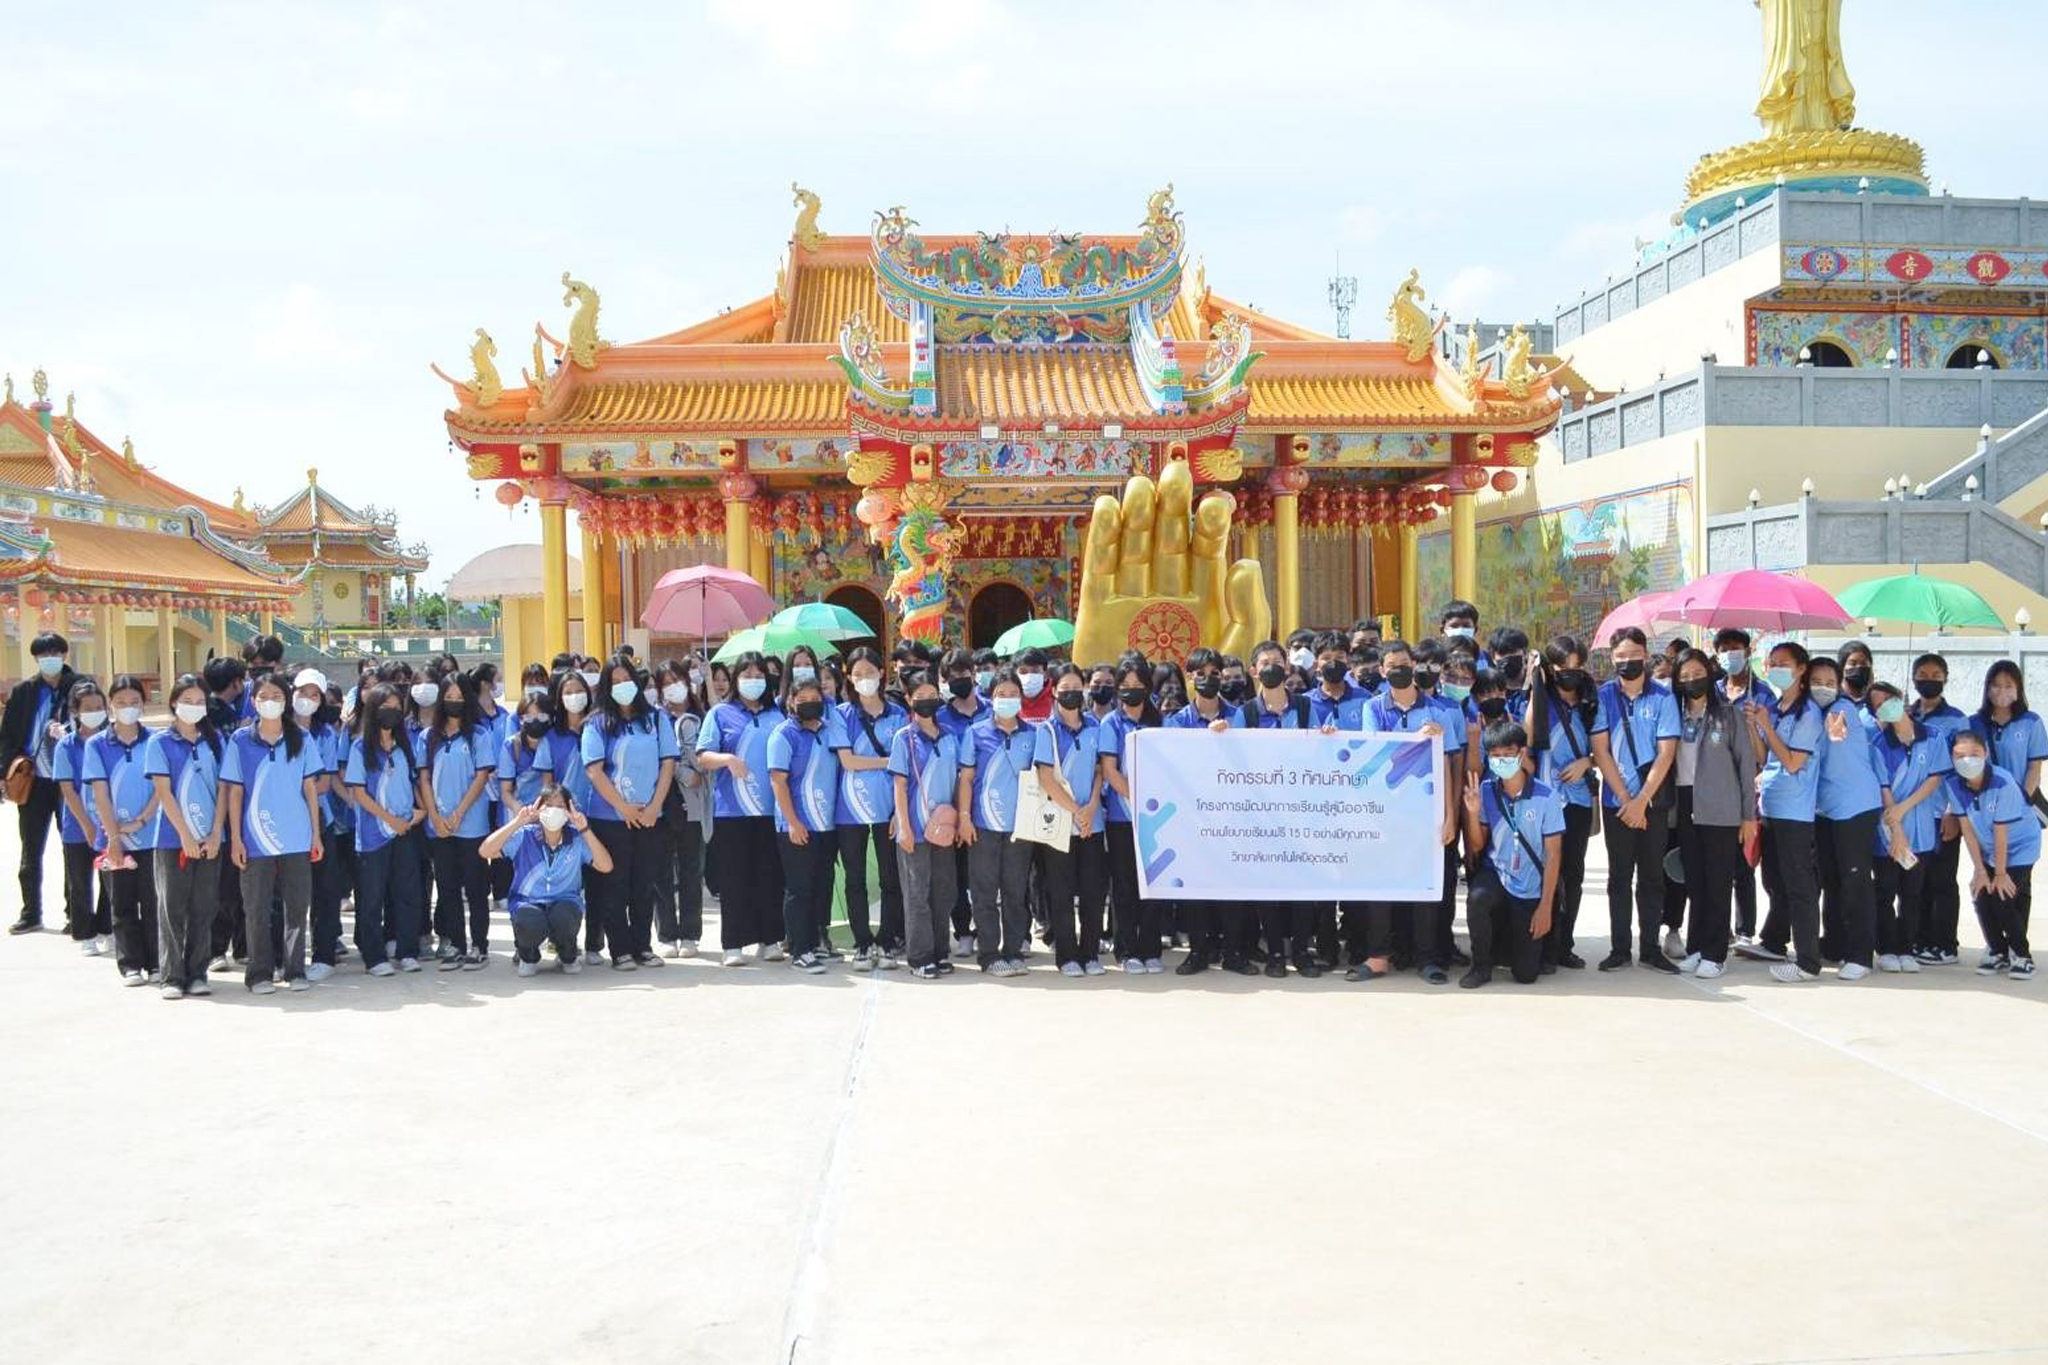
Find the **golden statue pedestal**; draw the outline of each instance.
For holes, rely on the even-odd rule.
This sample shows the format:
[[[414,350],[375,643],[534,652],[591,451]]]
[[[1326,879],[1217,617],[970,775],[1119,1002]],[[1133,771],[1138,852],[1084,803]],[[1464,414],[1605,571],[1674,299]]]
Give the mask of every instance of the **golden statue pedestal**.
[[[1922,147],[1908,138],[1886,133],[1852,128],[1796,131],[1766,137],[1703,156],[1688,176],[1682,222],[1695,222],[1701,215],[1712,219],[1736,196],[1752,198],[1782,181],[1790,187],[1855,191],[1866,178],[1874,191],[1926,193]]]

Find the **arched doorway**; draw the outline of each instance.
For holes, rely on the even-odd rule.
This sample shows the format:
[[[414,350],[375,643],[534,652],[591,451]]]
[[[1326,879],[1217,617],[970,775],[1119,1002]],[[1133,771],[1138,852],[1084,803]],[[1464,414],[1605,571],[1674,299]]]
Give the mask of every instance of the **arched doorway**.
[[[1846,349],[1835,342],[1824,340],[1815,340],[1803,349],[1802,357],[1810,366],[1826,368],[1852,368],[1856,364]]]
[[[1971,341],[1955,349],[1945,362],[1945,368],[1958,370],[1973,369],[1981,365],[1993,369],[2001,368],[1999,358],[1979,341]]]
[[[1033,614],[1031,600],[1024,590],[1011,582],[995,581],[984,585],[975,592],[970,602],[968,614],[968,635],[971,648],[991,647],[1004,632],[1032,618]]]
[[[850,610],[870,627],[870,637],[863,639],[849,639],[837,642],[843,654],[863,644],[881,649],[884,642],[885,621],[881,600],[872,590],[856,584],[843,584],[826,595],[825,602]]]

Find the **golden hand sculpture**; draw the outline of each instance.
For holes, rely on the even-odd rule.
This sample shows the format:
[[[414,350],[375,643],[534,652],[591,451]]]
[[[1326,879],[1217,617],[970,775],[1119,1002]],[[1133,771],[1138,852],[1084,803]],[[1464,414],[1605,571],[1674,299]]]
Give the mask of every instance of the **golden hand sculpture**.
[[[1229,564],[1226,552],[1235,499],[1220,491],[1206,495],[1190,517],[1194,480],[1186,460],[1168,462],[1157,483],[1140,474],[1129,479],[1121,499],[1107,494],[1096,499],[1082,548],[1082,577],[1073,658],[1084,665],[1112,661],[1127,649],[1137,649],[1151,659],[1183,662],[1192,649],[1201,644],[1244,658],[1270,631],[1271,613],[1258,561],[1247,559]]]

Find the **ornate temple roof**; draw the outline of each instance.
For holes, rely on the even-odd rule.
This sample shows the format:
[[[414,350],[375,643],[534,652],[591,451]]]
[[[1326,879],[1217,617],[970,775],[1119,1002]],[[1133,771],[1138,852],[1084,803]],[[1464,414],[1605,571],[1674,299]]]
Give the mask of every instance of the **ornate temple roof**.
[[[420,572],[429,563],[424,546],[407,547],[398,542],[395,516],[375,509],[356,509],[319,485],[317,468],[307,470],[307,483],[278,506],[256,509],[251,537],[280,563],[298,564],[315,563],[325,567],[378,568],[393,572]]]
[[[1049,422],[1059,423],[1142,422],[1154,416],[1127,346],[1100,344],[1052,347],[1022,347],[983,344],[937,346],[935,360],[938,417],[969,423],[997,422],[1007,426]]]

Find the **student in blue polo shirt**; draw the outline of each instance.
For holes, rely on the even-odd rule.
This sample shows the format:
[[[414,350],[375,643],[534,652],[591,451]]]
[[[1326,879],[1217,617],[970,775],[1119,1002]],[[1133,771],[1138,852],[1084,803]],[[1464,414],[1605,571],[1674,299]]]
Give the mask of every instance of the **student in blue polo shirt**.
[[[1784,641],[1771,650],[1769,678],[1778,699],[1774,712],[1752,702],[1744,705],[1744,714],[1767,749],[1759,783],[1763,857],[1771,903],[1756,944],[1737,947],[1742,955],[1772,961],[1772,977],[1787,983],[1817,980],[1820,970],[1817,854],[1814,841],[1821,749],[1827,741],[1825,717],[1805,686],[1809,657],[1802,645]],[[1785,961],[1788,933],[1797,957]]]
[[[143,770],[144,747],[153,733],[141,724],[144,698],[142,683],[131,674],[115,677],[108,692],[113,723],[92,737],[86,746],[81,776],[91,792],[114,928],[117,963],[125,985],[140,986],[158,971],[159,930],[153,872],[160,819],[156,789]]]
[[[324,856],[314,864],[310,929],[312,961],[306,976],[316,983],[332,975],[341,950],[342,923],[341,903],[351,879],[352,841],[347,832],[352,822],[339,774],[346,760],[347,735],[339,723],[339,704],[330,700],[328,679],[318,669],[306,668],[291,676],[293,712],[320,753],[324,772],[320,782]]]
[[[1104,827],[1116,956],[1127,974],[1164,973],[1162,953],[1169,901],[1140,898],[1128,779],[1131,736],[1139,730],[1161,726],[1163,719],[1151,693],[1151,666],[1142,656],[1128,655],[1117,664],[1112,677],[1115,693],[1113,710],[1098,725]]]
[[[1305,691],[1312,723],[1323,732],[1363,730],[1366,726],[1364,711],[1374,692],[1353,680],[1344,636],[1331,630],[1315,636],[1314,685]],[[1364,902],[1317,902],[1310,905],[1313,939],[1319,958],[1331,966],[1339,965],[1341,945],[1350,945],[1353,966],[1363,960],[1366,912]]]
[[[1048,666],[1054,704],[1053,714],[1038,729],[1033,758],[1040,785],[1051,801],[1073,816],[1073,832],[1066,849],[1046,848],[1042,863],[1047,909],[1053,923],[1056,957],[1061,973],[1069,977],[1101,975],[1104,970],[1098,957],[1107,879],[1107,852],[1101,823],[1100,726],[1086,711],[1086,674],[1071,662]]]
[[[1876,949],[1873,850],[1887,795],[1871,752],[1872,726],[1868,710],[1842,693],[1839,663],[1824,653],[1810,658],[1805,691],[1823,715],[1825,740],[1820,749],[1814,833],[1829,955],[1840,960],[1839,979],[1853,982],[1871,974]]]
[[[1960,909],[1960,835],[1946,829],[1934,858],[1930,861],[1923,888],[1916,955],[1923,965],[1956,965],[1959,960],[1957,931]],[[1946,744],[1956,731],[1968,728],[1968,717],[1945,698],[1949,670],[1945,657],[1930,651],[1915,658],[1912,668],[1913,698],[1908,704],[1918,722]]]
[[[1592,739],[1595,761],[1603,779],[1603,836],[1609,863],[1610,952],[1599,965],[1602,972],[1624,968],[1630,964],[1631,909],[1640,930],[1640,962],[1655,970],[1676,974],[1679,968],[1665,955],[1658,941],[1663,909],[1664,858],[1669,840],[1668,817],[1675,789],[1672,777],[1681,726],[1671,692],[1649,680],[1647,637],[1632,626],[1615,632],[1608,643],[1615,677],[1599,689]]]
[[[590,782],[581,758],[582,728],[595,717],[593,688],[573,666],[564,666],[554,674],[549,693],[550,730],[535,753],[534,767],[543,773],[545,782],[566,786],[576,809],[587,811],[591,793]],[[583,928],[585,957],[594,959],[602,955],[605,942],[602,914],[585,914]],[[596,904],[591,887],[586,884],[586,903]],[[594,880],[594,874],[586,874],[586,882]]]
[[[782,961],[782,882],[766,757],[767,738],[786,718],[769,683],[765,657],[749,650],[732,662],[733,692],[711,710],[698,731],[698,768],[713,775],[714,824],[710,852],[717,878],[724,966],[742,965],[744,948],[757,944],[760,962]]]
[[[317,780],[322,773],[320,754],[291,716],[284,681],[269,673],[251,687],[255,722],[237,731],[227,742],[219,779],[226,792],[231,859],[238,872],[248,954],[244,982],[254,994],[274,992],[273,973],[280,970],[290,991],[309,987],[305,974],[307,921],[311,896],[311,862],[322,853]],[[284,955],[281,963],[275,959],[270,930],[272,900],[282,899],[284,915]]]
[[[1545,965],[1576,970],[1586,965],[1575,949],[1575,931],[1585,878],[1585,857],[1593,822],[1595,760],[1590,742],[1597,703],[1582,644],[1572,635],[1557,635],[1547,642],[1531,679],[1525,724],[1537,748],[1534,775],[1560,797],[1563,807],[1564,829],[1560,847],[1558,892],[1553,906],[1552,927],[1545,944]]]
[[[838,707],[840,723],[834,734],[846,744],[839,753],[840,789],[835,815],[835,830],[848,924],[853,935],[855,958],[875,968],[892,969],[898,966],[903,947],[903,905],[897,862],[887,829],[893,810],[892,786],[887,767],[894,733],[909,722],[909,711],[883,694],[882,656],[866,645],[852,651],[846,662],[848,696]],[[867,868],[870,849],[880,884],[880,922],[878,935],[870,919]]]
[[[225,834],[219,817],[219,775],[224,743],[209,715],[209,694],[202,677],[187,673],[169,689],[173,724],[147,741],[142,767],[154,786],[166,830],[153,863],[163,978],[162,995],[169,999],[211,994],[206,975],[210,959],[213,924],[218,911],[219,853]]]
[[[1946,803],[1940,792],[1942,780],[1952,772],[1946,741],[1928,731],[1908,710],[1901,691],[1890,683],[1871,682],[1865,700],[1877,727],[1872,746],[1872,759],[1889,797],[1876,838],[1874,870],[1878,964],[1880,971],[1918,973],[1921,965],[1915,955],[1917,920],[1927,868],[1939,845],[1939,825]]]
[[[2012,778],[2030,800],[2040,787],[2042,761],[2048,758],[2048,729],[2028,705],[2021,669],[2012,659],[2001,659],[1991,664],[1986,673],[1981,707],[1968,718],[1968,726],[1984,740],[1992,764]]]
[[[107,723],[107,703],[97,681],[80,677],[67,692],[70,720],[50,749],[52,777],[60,798],[59,828],[63,855],[65,908],[70,934],[86,956],[101,956],[113,951],[111,914],[103,889],[95,895],[96,818],[88,807],[91,795],[84,788],[82,773],[85,745]]]
[[[564,787],[550,785],[534,802],[518,807],[510,820],[483,840],[478,851],[485,860],[505,859],[513,869],[508,890],[508,910],[513,932],[517,976],[528,979],[539,972],[541,944],[551,941],[564,974],[580,974],[586,960],[577,950],[579,924],[585,912],[585,869],[602,875],[612,870],[610,854]]]
[[[1260,970],[1247,957],[1260,929],[1255,911],[1245,902],[1186,899],[1177,902],[1188,939],[1188,954],[1174,970],[1177,975],[1190,976],[1206,970],[1218,960],[1226,971],[1255,976]],[[1225,697],[1223,679],[1225,657],[1212,648],[1199,647],[1190,654],[1185,671],[1191,699],[1164,719],[1165,728],[1206,730],[1218,734],[1243,725],[1242,705]],[[1242,662],[1232,659],[1240,671]]]
[[[477,852],[488,831],[488,791],[498,755],[489,730],[477,721],[475,684],[468,675],[455,671],[439,681],[433,723],[418,742],[418,800],[424,811],[434,874],[436,931],[442,942],[440,970],[480,970],[487,964],[490,911],[489,869]]]
[[[1466,844],[1476,860],[1466,908],[1473,963],[1458,984],[1467,989],[1488,985],[1495,965],[1507,965],[1515,982],[1528,985],[1538,980],[1556,892],[1563,830],[1563,807],[1555,793],[1527,773],[1527,731],[1509,719],[1492,721],[1481,738],[1488,759],[1486,774],[1464,790],[1463,802]]]
[[[828,708],[816,677],[792,683],[788,695],[789,717],[770,734],[766,751],[783,877],[783,931],[793,969],[813,976],[824,972],[830,955],[827,934],[836,862],[835,817],[839,786],[838,750],[846,746],[836,730],[840,718]]]
[[[417,955],[421,932],[422,898],[406,838],[426,822],[426,813],[415,800],[419,764],[407,736],[404,698],[398,688],[379,682],[359,697],[360,736],[350,747],[342,777],[353,810],[357,876],[355,914],[357,945],[370,975],[382,977],[421,970]]]
[[[1431,734],[1439,737],[1445,752],[1443,841],[1447,850],[1457,831],[1457,812],[1462,803],[1455,777],[1462,773],[1463,724],[1447,725],[1442,711],[1428,694],[1411,645],[1397,638],[1380,644],[1383,689],[1369,701],[1363,713],[1363,727],[1370,732]],[[1397,953],[1412,942],[1423,980],[1434,985],[1447,984],[1449,959],[1443,953],[1442,906],[1440,902],[1371,902],[1366,909],[1366,960],[1347,971],[1346,980],[1365,983],[1390,973]],[[1432,686],[1436,681],[1433,669],[1426,680]],[[1402,924],[1410,926],[1411,934],[1402,933]]]
[[[655,901],[661,887],[671,884],[665,870],[673,852],[665,811],[678,751],[675,730],[648,694],[648,677],[623,652],[605,667],[598,697],[599,717],[582,731],[582,756],[593,790],[587,811],[612,859],[613,869],[595,876],[614,970],[664,966],[652,947]]]
[[[1987,947],[1977,969],[1979,975],[2005,974],[2014,981],[2030,980],[2035,970],[2027,935],[2030,915],[2032,869],[2040,854],[2041,830],[2020,783],[1992,762],[1985,741],[1972,730],[1959,730],[1950,738],[1953,774],[1946,782],[1948,812],[1959,818],[1962,841],[1967,845],[1975,870],[1971,885]]]
[[[549,773],[537,765],[553,723],[545,692],[524,694],[517,711],[516,724],[509,726],[499,747],[494,777],[498,785],[501,808],[508,813],[533,804],[548,783]]]
[[[912,722],[899,730],[892,741],[889,769],[894,790],[893,834],[899,856],[899,873],[904,895],[907,953],[913,972],[922,979],[934,979],[953,970],[947,956],[946,924],[954,898],[952,846],[957,836],[958,743],[937,721],[942,704],[937,683],[928,671],[914,670],[903,675]]]
[[[959,749],[960,776],[956,796],[961,842],[968,847],[977,960],[983,971],[1002,978],[1025,973],[1024,947],[1031,928],[1029,883],[1036,843],[1014,838],[1021,780],[1037,781],[1033,766],[1039,728],[1021,722],[1022,696],[1015,672],[1006,666],[995,669],[989,688],[990,715],[970,726]]]
[[[968,728],[989,715],[989,702],[979,686],[977,668],[970,650],[953,646],[940,655],[939,670],[945,702],[937,718],[941,726],[953,737],[964,758]],[[956,899],[950,911],[954,956],[962,957],[977,951],[972,926],[968,894],[971,877],[968,849],[960,843],[954,847]]]

